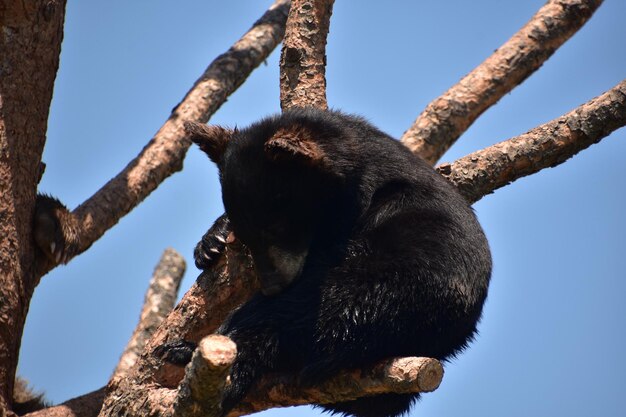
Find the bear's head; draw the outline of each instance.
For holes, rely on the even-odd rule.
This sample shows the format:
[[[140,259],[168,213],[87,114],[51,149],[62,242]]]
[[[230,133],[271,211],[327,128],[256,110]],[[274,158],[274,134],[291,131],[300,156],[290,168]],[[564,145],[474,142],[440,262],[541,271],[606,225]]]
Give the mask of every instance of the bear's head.
[[[341,135],[340,127],[334,127],[320,116],[316,118],[305,112],[294,112],[268,118],[241,130],[188,122],[185,126],[189,138],[200,147],[219,168],[223,202],[235,235],[250,250],[264,295],[275,295],[301,275],[309,254],[313,251],[317,253],[331,242],[336,243],[349,233],[355,209],[347,173],[354,168],[337,142]]]

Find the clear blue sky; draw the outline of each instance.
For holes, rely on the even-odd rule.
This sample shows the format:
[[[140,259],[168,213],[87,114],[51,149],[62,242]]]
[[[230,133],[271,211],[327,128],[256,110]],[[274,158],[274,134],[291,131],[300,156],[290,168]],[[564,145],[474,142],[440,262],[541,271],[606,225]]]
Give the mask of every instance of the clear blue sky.
[[[412,416],[623,416],[626,405],[624,376],[626,372],[626,232],[624,170],[626,159],[626,130],[622,129],[559,167],[519,181],[484,198],[475,207],[492,246],[495,269],[479,336],[467,352],[448,365],[441,388],[424,396]],[[73,208],[85,200],[136,156],[210,61],[240,37],[268,6],[270,1],[184,2],[124,1],[69,1],[60,70],[57,78],[44,157],[47,167],[40,190],[56,195]],[[84,254],[47,275],[35,292],[23,341],[20,372],[57,403],[105,385],[136,323],[149,277],[164,248],[172,246],[183,254],[189,264],[182,291],[189,287],[197,274],[192,261],[192,248],[222,209],[215,169],[197,149],[190,149],[183,171],[174,175]],[[430,100],[440,95],[517,31],[544,2],[540,0],[336,2],[328,48],[328,97],[330,106],[362,115],[398,138]],[[607,0],[586,26],[567,43],[535,74],[480,118],[444,158],[448,161],[521,133],[558,116],[611,88],[626,76],[626,1]],[[211,122],[242,126],[279,109],[277,50],[215,115]],[[288,415],[309,415],[309,411],[286,409]]]

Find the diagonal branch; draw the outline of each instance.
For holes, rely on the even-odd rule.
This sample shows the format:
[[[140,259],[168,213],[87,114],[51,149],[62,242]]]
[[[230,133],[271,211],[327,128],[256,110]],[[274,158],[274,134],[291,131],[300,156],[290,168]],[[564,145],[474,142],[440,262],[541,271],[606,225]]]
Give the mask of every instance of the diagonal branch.
[[[459,137],[480,115],[534,72],[566,41],[583,26],[601,4],[603,0],[549,0],[531,19],[526,25],[482,63],[441,96],[430,103],[401,138],[402,142],[413,152],[433,164],[446,152]]]
[[[596,143],[617,129],[626,125],[626,79],[608,91],[560,117],[537,127],[524,134],[473,153],[457,160],[451,164],[442,164],[436,169],[455,185],[470,202],[476,202],[483,196],[520,178],[562,163],[580,151]]]
[[[280,98],[282,110],[297,106],[302,107],[311,106],[327,109],[325,69],[326,65],[326,44],[334,0],[294,0],[287,22],[284,42],[281,55],[280,66]]]
[[[270,8],[254,25],[251,29],[226,52],[214,60],[181,102],[175,108],[169,118],[138,156],[121,172],[92,196],[73,211],[80,226],[80,252],[85,251],[110,228],[144,199],[170,175],[182,169],[182,162],[190,143],[185,137],[183,122],[187,120],[206,122],[209,118],[244,81],[253,70],[264,61],[281,40],[284,33],[284,27],[289,7],[289,0],[277,0]]]

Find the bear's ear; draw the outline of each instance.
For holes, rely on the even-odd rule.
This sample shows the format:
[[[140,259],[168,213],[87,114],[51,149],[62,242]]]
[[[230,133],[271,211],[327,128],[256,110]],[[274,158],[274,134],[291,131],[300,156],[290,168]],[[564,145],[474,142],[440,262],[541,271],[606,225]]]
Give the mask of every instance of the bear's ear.
[[[185,130],[189,139],[200,147],[200,149],[206,153],[213,162],[219,163],[225,150],[227,144],[235,131],[218,126],[211,126],[195,122],[187,121],[184,125]]]
[[[314,133],[305,127],[297,125],[293,125],[287,127],[279,128],[266,142],[264,146],[265,153],[271,160],[278,161],[291,161],[304,164],[310,166],[320,166],[324,163],[326,156],[323,150],[320,146],[314,139]]]

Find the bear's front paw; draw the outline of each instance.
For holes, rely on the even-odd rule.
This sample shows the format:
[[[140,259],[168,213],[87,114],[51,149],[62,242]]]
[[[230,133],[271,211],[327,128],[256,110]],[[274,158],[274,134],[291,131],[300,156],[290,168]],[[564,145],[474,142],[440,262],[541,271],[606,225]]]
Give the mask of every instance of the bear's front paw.
[[[57,199],[50,196],[39,194],[36,201],[34,220],[33,227],[34,239],[37,245],[46,257],[49,263],[56,265],[60,263],[66,263],[74,256],[78,253],[80,245],[79,236],[79,229],[77,221],[68,209]]]
[[[230,222],[225,213],[215,221],[213,225],[205,234],[197,245],[194,251],[194,256],[195,264],[198,269],[205,270],[211,268],[219,258],[225,249],[230,232]]]
[[[183,340],[178,340],[176,341],[168,342],[161,345],[154,349],[153,353],[164,361],[174,365],[183,367],[187,365],[191,360],[193,353],[197,346],[196,343]]]

